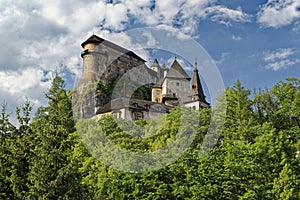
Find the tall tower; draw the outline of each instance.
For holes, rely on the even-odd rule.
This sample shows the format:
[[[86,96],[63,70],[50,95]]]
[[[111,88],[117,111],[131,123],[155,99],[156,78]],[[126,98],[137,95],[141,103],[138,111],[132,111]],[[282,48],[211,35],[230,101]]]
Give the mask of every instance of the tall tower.
[[[80,82],[95,82],[99,77],[96,76],[99,74],[100,65],[102,63],[106,63],[107,61],[107,55],[105,55],[105,53],[102,48],[97,48],[99,44],[100,44],[105,40],[95,35],[93,35],[81,44],[83,51],[81,54],[81,56],[83,60],[83,70],[82,77]],[[105,69],[106,66],[101,66]]]
[[[160,73],[160,67],[158,63],[158,61],[159,60],[155,59],[151,67],[152,70],[158,73]]]
[[[192,82],[191,95],[192,100],[196,100],[202,102],[206,104],[209,104],[206,101],[206,96],[204,94],[202,86],[198,72],[197,66],[197,62],[195,62],[195,66],[194,71]]]
[[[83,51],[81,55],[83,61],[83,71],[81,79],[71,96],[72,100],[74,115],[78,118],[88,118],[94,116],[98,108],[103,106],[111,100],[112,91],[108,94],[104,93],[100,88],[111,83],[131,70],[135,70],[135,73],[128,73],[127,79],[136,81],[145,80],[146,83],[156,82],[157,78],[157,74],[148,68],[145,64],[146,61],[133,52],[109,41],[101,38],[95,35],[93,35],[81,44]]]
[[[155,59],[151,67],[151,69],[157,73],[158,80],[162,79],[164,75],[164,71],[160,66],[157,59]]]

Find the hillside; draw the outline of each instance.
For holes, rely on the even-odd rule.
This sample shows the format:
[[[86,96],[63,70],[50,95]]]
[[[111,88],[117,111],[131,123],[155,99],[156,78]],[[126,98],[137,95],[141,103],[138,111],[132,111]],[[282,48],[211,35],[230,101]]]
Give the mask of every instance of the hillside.
[[[204,108],[196,112],[186,108],[172,109],[170,113],[148,121],[144,120],[130,121],[123,119],[116,120],[111,116],[106,116],[98,120],[86,119],[75,123],[72,113],[72,105],[63,87],[63,80],[57,76],[46,96],[50,104],[41,110],[34,120],[29,119],[31,107],[29,101],[17,110],[19,125],[14,127],[10,122],[4,106],[3,106],[0,122],[0,172],[0,199],[7,199],[200,199],[300,199],[300,139],[300,79],[292,78],[277,83],[271,89],[257,92],[248,90],[242,87],[238,80],[232,88],[227,88],[215,108]],[[226,106],[226,112],[219,108]],[[222,127],[220,133],[216,127]],[[206,146],[212,144],[213,148]]]

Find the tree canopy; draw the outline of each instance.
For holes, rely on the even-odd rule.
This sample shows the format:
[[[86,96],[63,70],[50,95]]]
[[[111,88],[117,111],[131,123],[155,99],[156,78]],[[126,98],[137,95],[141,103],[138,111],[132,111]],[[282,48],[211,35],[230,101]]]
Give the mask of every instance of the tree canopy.
[[[17,124],[12,123],[3,102],[0,118],[0,199],[192,199],[277,199],[293,200],[300,199],[300,78],[292,78],[276,83],[274,87],[266,90],[252,91],[245,89],[239,81],[225,91],[218,103],[226,105],[226,113],[221,113],[225,120],[224,124],[217,120],[211,125],[212,113],[219,107],[201,109],[195,112],[185,108],[178,108],[156,119],[131,121],[124,119],[116,119],[112,116],[105,116],[98,120],[92,119],[81,120],[75,123],[73,115],[71,102],[64,88],[64,81],[56,75],[49,91],[45,95],[48,100],[48,105],[39,109],[34,119],[30,119],[31,105],[26,101],[22,107],[16,109]],[[209,129],[218,126],[222,126],[221,132],[210,139],[216,141],[214,147],[203,156],[203,143]],[[142,157],[127,157],[115,150],[107,151],[102,145],[111,145],[115,148]],[[179,149],[176,159],[169,160],[169,151]],[[149,168],[154,164],[158,164],[158,168]],[[121,170],[126,167],[132,171]],[[124,168],[115,168],[116,164]],[[100,138],[105,138],[109,143]]]

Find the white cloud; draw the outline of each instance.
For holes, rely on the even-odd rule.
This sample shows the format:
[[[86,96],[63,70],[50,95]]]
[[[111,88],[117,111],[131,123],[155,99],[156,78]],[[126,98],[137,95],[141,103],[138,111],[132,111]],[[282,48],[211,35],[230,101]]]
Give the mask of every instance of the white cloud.
[[[212,15],[211,19],[216,22],[222,24],[229,26],[230,26],[232,21],[237,22],[250,22],[250,15],[247,14],[242,11],[241,7],[239,7],[235,10],[231,9],[228,8],[223,6],[217,5],[218,6],[213,6],[207,9],[207,12],[211,15]]]
[[[41,83],[40,80],[42,79],[43,75],[41,70],[38,70],[34,68],[28,68],[23,71],[19,72],[5,72],[1,71],[0,74],[0,89],[8,91],[11,95],[15,95],[21,92],[35,88],[39,85],[40,85],[44,88],[48,88],[50,86],[49,83],[45,82]]]
[[[110,40],[124,47],[136,51],[142,58],[149,58],[148,53],[143,50],[143,45],[133,43],[130,37],[121,31],[129,27],[141,26],[157,26],[169,30],[179,38],[183,40],[194,34],[201,20],[209,18],[220,23],[233,21],[240,22],[248,22],[248,16],[239,9],[234,10],[221,6],[216,6],[217,0],[167,0],[163,1],[143,0],[124,0],[108,3],[104,0],[87,0],[83,1],[65,0],[53,0],[49,1],[39,0],[24,1],[20,0],[2,0],[0,6],[0,83],[0,99],[15,99],[11,103],[15,106],[21,97],[27,96],[34,102],[44,102],[43,92],[49,88],[49,83],[45,84],[40,80],[46,78],[39,72],[54,71],[62,65],[66,67],[63,72],[80,77],[82,61],[80,54],[82,50],[80,44],[93,33]],[[149,34],[147,39],[148,45],[152,45],[156,42]]]
[[[279,59],[283,59],[287,58],[295,53],[295,51],[291,48],[280,48],[275,51],[271,52],[264,52],[264,53],[263,57],[264,61],[268,62],[270,61],[272,62]]]
[[[112,28],[114,30],[123,30],[125,27],[124,23],[127,21],[128,21],[127,14],[127,9],[125,5],[121,4],[117,4],[113,5],[114,4],[108,4],[106,9],[107,11],[105,18],[105,24],[108,28]]]
[[[47,82],[41,82],[41,78],[43,77],[42,71],[34,68],[28,68],[24,70],[19,72],[6,72],[0,71],[0,96],[1,101],[0,103],[7,102],[8,108],[8,113],[13,117],[15,108],[22,106],[27,99],[30,101],[33,108],[33,113],[39,107],[46,104],[46,99],[44,98],[44,94],[50,86],[50,80]]]
[[[263,60],[266,64],[266,69],[271,69],[275,71],[289,67],[290,67],[300,62],[300,59],[294,58],[291,57],[296,53],[292,48],[280,48],[276,50],[271,52],[264,52],[263,55]]]
[[[298,0],[280,0],[282,1],[274,0],[268,0],[268,2],[262,6],[261,7],[257,17],[257,21],[265,27],[269,27],[278,28],[287,25],[291,24],[295,21],[300,19],[300,13],[299,9],[300,5],[300,1]]]
[[[278,71],[278,70],[286,68],[294,65],[300,62],[300,59],[296,59],[292,60],[290,59],[287,59],[283,60],[270,63],[265,67],[268,69],[273,69],[274,71]]]

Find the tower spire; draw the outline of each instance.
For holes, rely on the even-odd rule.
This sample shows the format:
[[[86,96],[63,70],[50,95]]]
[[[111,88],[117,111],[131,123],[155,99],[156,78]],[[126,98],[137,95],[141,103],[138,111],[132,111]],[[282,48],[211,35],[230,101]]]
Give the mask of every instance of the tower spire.
[[[206,98],[204,94],[203,90],[199,76],[197,66],[197,60],[196,58],[194,72],[192,82],[192,95],[191,95],[193,100],[198,100],[204,103],[207,103],[205,99]]]

